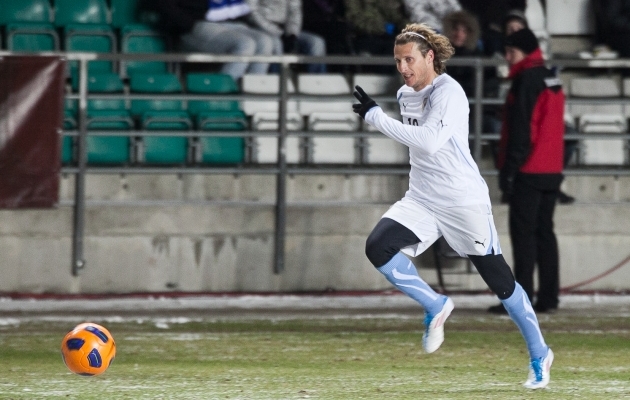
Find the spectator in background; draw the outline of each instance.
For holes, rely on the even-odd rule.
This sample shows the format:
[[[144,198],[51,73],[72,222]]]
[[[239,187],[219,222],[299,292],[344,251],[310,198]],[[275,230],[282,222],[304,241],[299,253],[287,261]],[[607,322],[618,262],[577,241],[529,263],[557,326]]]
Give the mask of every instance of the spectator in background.
[[[197,0],[152,0],[142,2],[141,7],[147,10],[156,12],[159,17],[157,28],[178,39],[181,49],[185,51],[202,52],[213,54],[226,54],[246,56],[255,55],[271,55],[273,48],[273,39],[264,32],[248,27],[244,19],[250,12],[250,7],[242,0],[232,0],[220,2]],[[254,63],[250,64],[239,62],[223,64],[221,72],[232,76],[236,80],[246,73],[267,73],[268,63]]]
[[[308,17],[303,19],[303,30],[317,34],[325,39],[327,54],[346,55],[352,53],[352,48],[349,37],[348,23],[345,18],[345,7],[344,0],[302,0],[302,14]]]
[[[533,273],[537,263],[539,288],[534,308],[538,312],[547,312],[557,309],[559,300],[559,260],[557,240],[553,228],[553,216],[561,182],[564,156],[564,111],[565,99],[560,81],[551,70],[545,67],[537,38],[530,29],[520,29],[505,38],[506,58],[509,65],[512,82],[505,105],[498,164],[500,173],[499,186],[509,204],[509,222],[514,261],[514,272],[516,280],[523,288],[532,303],[534,295]],[[490,307],[489,312],[506,313],[502,305]]]
[[[522,29],[529,29],[528,22],[524,13],[517,9],[509,11],[504,20],[503,27],[503,31],[506,37]],[[564,157],[563,158],[565,168],[567,166],[573,154],[577,148],[578,144],[578,140],[567,140],[565,143]],[[560,190],[558,194],[558,202],[561,204],[571,204],[575,202],[575,198]],[[577,133],[577,130],[573,127],[565,124],[565,132],[570,133]]]
[[[523,11],[517,9],[513,9],[507,13],[503,22],[503,35],[508,36],[517,31],[522,29],[529,28],[527,20],[525,15]]]
[[[479,38],[480,34],[479,25],[476,17],[467,11],[461,10],[447,15],[443,22],[444,33],[451,43],[455,51],[453,59],[460,57],[483,57],[484,55],[479,45]],[[446,72],[461,85],[468,98],[475,98],[476,76],[475,67],[460,65],[456,66],[448,64]],[[501,124],[498,116],[498,107],[486,104],[483,108],[482,127],[482,133],[499,133]],[[498,98],[499,79],[495,67],[484,67],[484,81],[482,94],[484,98]],[[469,118],[470,130],[474,132],[474,117]]]
[[[252,12],[247,16],[251,25],[265,32],[274,38],[274,48],[273,53],[277,55],[286,54],[302,54],[310,56],[326,56],[326,42],[322,36],[302,30],[302,0],[247,0]],[[311,64],[307,66],[308,73],[321,73],[326,72],[326,64]]]
[[[404,0],[404,3],[411,22],[416,23],[424,23],[428,25],[439,32],[443,31],[442,21],[445,16],[450,13],[461,10],[462,8],[458,0]]]
[[[450,41],[455,50],[454,57],[483,57],[484,55],[479,45],[479,41],[480,33],[479,24],[475,16],[466,11],[462,10],[448,14],[443,21],[444,34]],[[447,73],[459,82],[468,97],[474,97],[475,93],[475,68],[468,66],[447,66]],[[496,97],[498,93],[498,77],[497,79],[495,68],[486,68],[484,71],[484,97]]]
[[[526,0],[459,0],[463,8],[477,17],[481,28],[481,38],[483,45],[482,51],[485,55],[490,56],[497,54],[503,55],[504,20],[510,10],[518,10],[524,15],[526,4]]]
[[[375,0],[345,0],[346,20],[349,24],[350,35],[354,50],[353,54],[366,55],[392,55],[392,45],[396,34],[407,22],[401,0],[391,0],[387,1]],[[391,66],[377,66],[369,67],[361,66],[363,72],[395,73],[395,68]]]
[[[599,0],[591,2],[594,8],[596,24],[596,36],[597,44],[604,44],[618,52],[621,58],[630,58],[630,0]]]

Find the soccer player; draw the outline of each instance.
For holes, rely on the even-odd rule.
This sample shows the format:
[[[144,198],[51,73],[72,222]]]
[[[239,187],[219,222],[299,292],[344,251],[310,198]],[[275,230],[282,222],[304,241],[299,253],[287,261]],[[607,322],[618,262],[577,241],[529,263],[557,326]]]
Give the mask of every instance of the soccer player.
[[[448,39],[424,24],[409,24],[394,40],[394,57],[397,68],[405,83],[398,91],[397,96],[403,122],[390,118],[358,85],[353,95],[360,101],[352,107],[368,123],[387,136],[409,147],[411,167],[408,190],[403,198],[397,202],[384,214],[367,239],[366,255],[376,268],[397,288],[420,304],[425,310],[423,346],[428,354],[437,351],[444,339],[444,323],[455,306],[449,297],[437,293],[419,276],[415,267],[405,255],[418,256],[442,235],[460,256],[469,257],[488,286],[499,298],[524,337],[530,356],[529,376],[523,386],[532,389],[545,388],[549,381],[553,353],[543,338],[536,315],[524,290],[515,280],[510,268],[503,257],[493,219],[488,189],[470,152],[468,142],[469,130],[468,126],[469,107],[468,100],[461,86],[445,72],[445,63],[454,53]]]

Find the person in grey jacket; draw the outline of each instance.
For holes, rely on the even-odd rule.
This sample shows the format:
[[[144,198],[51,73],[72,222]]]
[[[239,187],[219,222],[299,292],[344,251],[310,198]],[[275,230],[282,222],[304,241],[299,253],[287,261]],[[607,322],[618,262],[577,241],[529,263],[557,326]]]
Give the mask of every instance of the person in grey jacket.
[[[302,0],[247,0],[251,12],[248,17],[248,21],[252,26],[265,32],[274,38],[274,46],[273,53],[278,55],[282,54],[293,53],[315,56],[326,56],[326,44],[324,38],[318,35],[302,30]],[[308,72],[315,73],[326,72],[326,64],[311,64],[306,67]]]
[[[443,31],[442,21],[445,16],[453,12],[460,11],[462,8],[458,0],[404,0],[405,6],[411,22],[418,23],[424,23],[431,27],[439,32]]]
[[[250,10],[245,0],[235,0],[220,2],[211,2],[200,0],[141,0],[139,9],[156,13],[158,17],[156,28],[177,40],[181,50],[191,52],[202,52],[210,54],[224,54],[244,56],[250,56],[254,55],[267,56],[272,55],[273,40],[270,36],[259,30],[251,28],[245,20]],[[223,65],[220,72],[231,75],[237,81],[244,73],[263,74],[268,72],[269,63],[258,63],[230,62]]]

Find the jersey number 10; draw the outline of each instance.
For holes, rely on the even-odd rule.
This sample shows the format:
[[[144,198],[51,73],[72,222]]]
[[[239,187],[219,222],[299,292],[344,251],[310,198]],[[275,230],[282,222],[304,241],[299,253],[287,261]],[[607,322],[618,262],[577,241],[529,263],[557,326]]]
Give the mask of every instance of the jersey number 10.
[[[408,118],[408,124],[411,125],[418,126],[418,121],[417,119],[413,119],[413,120],[410,118]]]

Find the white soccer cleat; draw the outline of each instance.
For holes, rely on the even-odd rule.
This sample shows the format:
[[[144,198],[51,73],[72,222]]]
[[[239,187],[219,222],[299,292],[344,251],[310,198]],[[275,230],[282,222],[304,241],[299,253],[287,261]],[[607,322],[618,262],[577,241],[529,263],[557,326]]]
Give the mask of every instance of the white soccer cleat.
[[[550,348],[549,348],[546,356],[544,357],[532,360],[530,364],[528,378],[523,386],[529,389],[541,389],[546,387],[550,380],[550,369],[554,359],[554,354]]]
[[[423,336],[423,347],[427,353],[432,353],[439,349],[444,340],[444,324],[454,308],[454,304],[452,300],[447,297],[442,309],[439,313],[432,317],[427,313],[425,317],[425,332]]]

